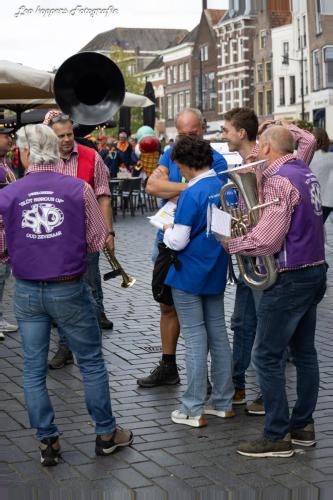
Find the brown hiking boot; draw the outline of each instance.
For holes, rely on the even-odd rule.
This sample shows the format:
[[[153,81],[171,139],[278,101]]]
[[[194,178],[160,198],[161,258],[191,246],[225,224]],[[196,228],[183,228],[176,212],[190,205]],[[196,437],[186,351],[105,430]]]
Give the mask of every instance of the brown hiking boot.
[[[265,411],[263,399],[261,395],[259,395],[254,401],[246,406],[245,411],[247,414],[252,415],[264,416],[265,415]]]
[[[59,346],[58,350],[54,356],[49,362],[49,367],[52,369],[59,369],[63,367],[67,364],[73,364],[74,360],[72,352],[67,347],[63,345],[59,345]]]
[[[245,389],[235,389],[235,393],[234,393],[232,405],[241,405],[246,403],[246,396]]]

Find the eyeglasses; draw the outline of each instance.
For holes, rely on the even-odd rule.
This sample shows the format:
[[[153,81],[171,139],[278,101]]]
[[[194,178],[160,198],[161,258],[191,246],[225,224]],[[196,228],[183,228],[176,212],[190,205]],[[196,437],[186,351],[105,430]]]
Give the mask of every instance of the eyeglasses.
[[[50,124],[53,124],[59,122],[64,122],[70,120],[70,116],[65,114],[60,114],[62,115],[58,115],[52,118],[51,117]]]

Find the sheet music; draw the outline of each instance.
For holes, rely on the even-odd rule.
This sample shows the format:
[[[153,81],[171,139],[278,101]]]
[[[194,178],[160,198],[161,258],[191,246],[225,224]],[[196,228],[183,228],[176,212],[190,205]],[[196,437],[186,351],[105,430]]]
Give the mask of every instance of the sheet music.
[[[220,209],[214,204],[208,207],[207,214],[207,233],[211,232],[212,233],[217,234],[221,236],[230,237],[231,235],[231,215],[227,212]]]
[[[173,224],[174,220],[174,217],[177,205],[174,203],[170,201],[169,201],[162,207],[161,207],[155,215],[147,217],[148,218],[150,223],[155,227],[162,230],[164,225],[169,224]]]

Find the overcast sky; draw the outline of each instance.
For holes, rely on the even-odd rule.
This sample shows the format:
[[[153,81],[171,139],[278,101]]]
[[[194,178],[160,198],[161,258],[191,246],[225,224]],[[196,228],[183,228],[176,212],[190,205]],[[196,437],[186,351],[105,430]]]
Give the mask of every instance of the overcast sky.
[[[105,0],[19,0],[1,1],[0,6],[1,27],[0,32],[0,58],[32,66],[41,69],[50,70],[54,67],[58,67],[64,60],[79,50],[95,36],[99,33],[118,27],[173,28],[182,28],[190,30],[199,22],[202,6],[202,0],[164,0],[160,1],[146,0]],[[208,0],[208,8],[227,8],[229,0]],[[56,13],[46,9],[63,9]],[[97,13],[93,13],[92,9],[105,9]]]

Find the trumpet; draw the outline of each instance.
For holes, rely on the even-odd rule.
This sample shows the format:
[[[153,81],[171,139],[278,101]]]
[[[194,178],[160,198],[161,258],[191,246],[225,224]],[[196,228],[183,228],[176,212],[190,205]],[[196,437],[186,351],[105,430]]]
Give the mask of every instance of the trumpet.
[[[232,218],[231,227],[231,237],[238,237],[246,234],[249,227],[253,227],[259,222],[262,209],[272,204],[276,204],[280,201],[278,198],[266,203],[260,203],[260,189],[257,184],[260,183],[260,177],[256,174],[260,172],[260,168],[266,164],[266,160],[261,160],[225,172],[231,180],[223,186],[220,194],[221,204],[223,210],[230,213]],[[239,269],[245,283],[252,288],[259,290],[264,290],[274,285],[278,276],[274,256],[268,256],[260,257],[260,262],[258,266],[255,258],[236,255],[236,257]],[[236,189],[244,202],[247,214],[242,212],[242,208],[230,208],[227,203],[226,194],[229,189]]]
[[[133,286],[136,282],[136,278],[132,277],[126,273],[113,253],[106,247],[102,250],[105,256],[111,266],[112,269],[113,270],[103,275],[103,280],[106,281],[117,276],[121,275],[123,279],[121,286],[124,288],[129,288]]]

